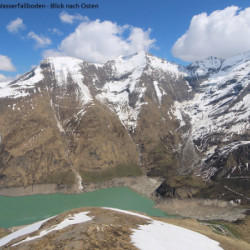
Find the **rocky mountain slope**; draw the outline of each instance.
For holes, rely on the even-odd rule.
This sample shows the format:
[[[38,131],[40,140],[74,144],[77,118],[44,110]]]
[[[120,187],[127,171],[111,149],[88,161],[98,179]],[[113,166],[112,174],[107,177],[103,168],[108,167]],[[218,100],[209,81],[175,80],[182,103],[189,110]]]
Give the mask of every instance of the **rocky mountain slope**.
[[[164,181],[161,196],[181,194],[181,190],[185,189],[185,195],[198,195],[211,197],[215,195],[213,190],[222,187],[216,195],[231,199],[241,199],[248,203],[250,195],[248,190],[250,151],[249,133],[250,95],[250,52],[226,60],[210,58],[192,64],[185,68],[143,52],[134,55],[101,64],[88,63],[75,58],[61,57],[44,59],[38,67],[13,82],[0,85],[0,187],[4,188],[49,183],[56,183],[59,189],[66,186],[75,191],[81,191],[83,183],[103,180],[114,177],[131,176],[146,174],[150,177],[161,177]],[[202,176],[202,185],[194,176]]]

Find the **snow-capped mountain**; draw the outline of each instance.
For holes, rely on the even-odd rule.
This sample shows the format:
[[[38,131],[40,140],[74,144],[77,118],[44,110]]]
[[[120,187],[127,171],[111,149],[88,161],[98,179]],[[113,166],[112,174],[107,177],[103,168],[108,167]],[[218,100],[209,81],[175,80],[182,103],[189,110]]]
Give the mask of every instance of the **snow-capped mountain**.
[[[123,57],[101,64],[88,63],[75,58],[59,57],[44,59],[38,67],[13,82],[0,85],[0,121],[0,183],[1,187],[20,186],[47,183],[55,183],[59,186],[76,184],[75,189],[82,189],[82,183],[107,175],[111,176],[137,175],[142,169],[149,176],[160,176],[164,178],[191,173],[202,176],[204,180],[234,178],[241,182],[250,175],[248,169],[250,148],[249,138],[250,94],[250,52],[228,59],[208,58],[200,62],[194,63],[185,68],[143,52],[127,57]]]
[[[229,174],[229,169],[233,168],[234,170],[230,172],[230,177],[237,168],[248,173],[248,168],[249,156],[247,156],[245,162],[240,161],[241,155],[233,156],[237,150],[246,148],[246,154],[249,154],[249,131],[250,127],[249,123],[250,115],[250,76],[249,72],[250,66],[250,52],[232,58],[223,60],[215,58],[209,58],[201,62],[198,62],[191,65],[190,81],[192,82],[192,77],[196,77],[199,84],[196,84],[196,92],[193,99],[187,101],[175,103],[177,109],[186,114],[190,117],[192,126],[188,134],[197,147],[197,149],[207,156],[203,159],[202,170],[206,169],[207,179],[221,172],[225,176]],[[225,166],[218,163],[218,158],[220,154],[227,161],[229,156],[235,158],[231,167],[227,166],[227,172]],[[199,82],[199,77],[203,77],[206,74],[206,78]],[[213,165],[212,169],[206,167]],[[216,155],[216,163],[213,161]]]

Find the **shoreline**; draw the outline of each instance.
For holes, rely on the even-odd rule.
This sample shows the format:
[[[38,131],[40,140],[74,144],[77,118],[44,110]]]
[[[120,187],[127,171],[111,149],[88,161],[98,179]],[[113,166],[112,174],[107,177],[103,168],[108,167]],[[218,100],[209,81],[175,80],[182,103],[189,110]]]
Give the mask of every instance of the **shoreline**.
[[[157,203],[155,207],[161,210],[170,214],[182,216],[182,217],[195,219],[201,221],[211,221],[215,220],[216,221],[220,220],[224,221],[233,222],[244,219],[247,215],[246,212],[250,209],[240,207],[236,204],[233,204],[228,201],[221,200],[217,200],[192,198],[186,198],[180,199],[176,198],[174,199],[166,199]]]
[[[12,187],[0,188],[0,196],[4,196],[17,197],[30,195],[39,194],[44,194],[61,193],[65,193],[67,189],[66,187],[62,189],[62,191],[59,190],[56,184],[34,184],[36,185],[31,185],[24,187]]]
[[[92,182],[82,183],[83,188],[81,191],[75,190],[74,186],[59,186],[56,184],[39,184],[31,185],[24,187],[12,187],[0,188],[0,196],[6,196],[17,197],[38,194],[51,194],[55,193],[72,194],[83,193],[90,192],[105,188],[118,187],[128,187],[140,194],[147,197],[152,199],[151,194],[158,188],[162,181],[160,178],[150,178],[146,176],[140,176],[136,177],[128,177],[114,178],[110,180],[107,180],[99,182]]]
[[[160,186],[162,179],[158,178],[150,178],[146,176],[140,176],[138,177],[128,177],[116,178],[100,182],[90,182],[82,184],[83,188],[80,193],[85,193],[106,188],[119,187],[127,187],[140,194],[141,195],[151,199],[155,203],[155,207],[169,214],[200,220],[208,221],[211,220],[221,220],[233,222],[245,218],[247,209],[242,208],[227,201],[191,198],[180,198],[158,199],[151,194]],[[8,196],[17,197],[38,194],[51,194],[55,193],[72,194],[76,194],[74,187],[59,187],[55,184],[38,184],[34,186],[2,188],[0,190],[0,196]]]

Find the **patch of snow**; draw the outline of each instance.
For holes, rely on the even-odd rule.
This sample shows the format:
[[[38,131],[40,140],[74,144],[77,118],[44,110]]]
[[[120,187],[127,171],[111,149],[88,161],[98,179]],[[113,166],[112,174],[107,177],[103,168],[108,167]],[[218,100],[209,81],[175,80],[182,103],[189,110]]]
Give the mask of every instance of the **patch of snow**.
[[[0,239],[0,247],[5,245],[10,242],[10,241],[19,237],[33,232],[39,229],[43,223],[44,224],[47,221],[54,217],[52,217],[47,219],[46,219],[35,223],[18,230],[18,231],[12,233]]]
[[[142,215],[138,213],[128,211],[115,208],[103,207],[101,208],[106,209],[119,212],[122,213],[131,215],[147,219],[152,220],[150,217]]]
[[[63,86],[68,84],[67,83],[70,76],[75,84],[76,83],[79,87],[81,91],[82,100],[83,104],[86,104],[92,101],[93,99],[88,88],[83,82],[84,77],[81,71],[83,62],[82,60],[70,57],[53,57],[46,59],[51,65],[51,69],[53,73],[54,71],[56,81],[59,86]]]
[[[32,71],[27,75],[25,75],[18,79],[15,83],[11,82],[7,82],[3,83],[0,84],[0,98],[4,98],[8,97],[12,98],[16,98],[28,96],[29,94],[28,90],[35,88],[35,86],[38,82],[42,81],[44,77],[42,73],[42,68],[38,67]]]
[[[109,109],[117,114],[120,120],[128,130],[134,130],[137,125],[137,121],[142,105],[148,104],[142,101],[146,88],[142,86],[139,81],[140,78],[146,65],[145,52],[142,52],[135,55],[126,58],[122,57],[114,61],[110,62],[113,70],[115,79],[106,83],[102,89],[102,92],[95,97],[102,103],[106,105]],[[130,96],[132,92],[137,96],[135,105],[132,107],[130,104]],[[124,74],[127,76],[123,78]]]
[[[60,132],[65,133],[65,131],[63,127],[57,117],[56,114],[54,106],[52,100],[50,100],[50,105],[54,111],[53,114],[54,112],[55,121],[56,119],[57,126]],[[33,110],[33,107],[32,108]]]
[[[211,167],[206,169],[202,172],[202,177],[204,181],[209,181],[211,177],[215,175],[215,174],[218,170],[219,169],[215,167]]]
[[[172,115],[172,113],[173,115],[172,110],[168,111],[167,113],[171,121],[173,119]],[[171,115],[170,113],[171,111]]]
[[[230,178],[231,174],[236,170],[236,165],[231,171],[227,177],[228,178]]]
[[[239,147],[243,145],[245,145],[250,144],[250,141],[236,141],[238,142],[234,142],[227,145],[219,149],[219,154],[228,156],[228,155]]]
[[[201,61],[198,61],[194,63],[193,63],[188,67],[192,68],[191,74],[194,76],[203,76],[207,74],[211,71],[213,70],[215,71],[220,69],[223,62],[223,59],[221,59],[214,57],[209,57]]]
[[[224,188],[234,193],[247,199],[248,200],[250,200],[250,198],[242,194],[237,192],[226,186],[224,186]]]
[[[150,224],[146,225],[140,225],[138,229],[133,229],[133,233],[131,237],[131,240],[134,246],[142,250],[152,250],[150,249],[164,250],[168,249],[175,250],[192,250],[197,249],[216,250],[223,249],[219,246],[219,242],[213,240],[199,233],[183,228],[169,224],[154,220]]]
[[[79,192],[80,191],[84,190],[83,189],[82,183],[82,179],[79,173],[76,172],[77,184]]]
[[[166,95],[166,93],[161,87],[161,89],[160,91],[159,84],[157,81],[153,81],[153,84],[155,91],[156,94],[159,102],[159,105],[161,105],[162,97],[164,95]]]
[[[76,214],[71,215],[58,224],[57,225],[53,225],[51,228],[44,230],[39,233],[39,235],[31,237],[28,237],[20,242],[17,242],[19,243],[12,245],[15,246],[21,244],[25,242],[30,241],[35,239],[40,238],[48,234],[53,231],[60,230],[61,230],[71,225],[73,225],[86,222],[92,220],[92,218],[86,215],[90,212],[88,210],[87,212],[83,212]]]
[[[250,51],[247,51],[247,52],[239,54],[233,57],[229,58],[228,58],[224,60],[221,68],[223,69],[221,70],[227,71],[225,70],[230,70],[230,68],[237,67],[243,63],[249,62],[250,60]]]
[[[172,108],[171,111],[176,117],[180,122],[180,127],[185,126],[183,125],[187,125],[186,124],[184,120],[181,112],[182,112],[181,106],[179,102],[175,101],[174,104],[173,110]]]
[[[185,81],[188,87],[188,92],[191,92],[193,89],[189,83],[188,81]]]
[[[213,154],[214,153],[216,148],[217,148],[217,145],[213,145],[215,146],[212,146],[205,152],[207,156]]]
[[[169,62],[163,59],[147,54],[147,59],[149,62],[150,67],[148,70],[148,74],[152,73],[152,71],[157,70],[163,73],[163,74],[167,74],[171,76],[173,77],[171,78],[177,79],[180,77],[187,76],[187,73],[183,70],[181,70],[179,65],[172,63]]]
[[[143,51],[142,51],[137,54],[125,57],[120,56],[117,60],[115,60],[113,65],[113,69],[116,73],[117,76],[120,76],[133,72],[138,75],[138,78],[141,74],[141,72],[139,71],[143,70],[146,65],[146,53]],[[136,70],[134,69],[137,69],[136,72],[134,72]]]
[[[250,144],[250,141],[237,141],[235,142],[229,143],[229,144],[223,147],[219,148],[216,152],[219,156],[228,157],[230,153],[237,149],[239,147],[243,145],[247,145]],[[200,171],[199,173],[202,173],[202,176],[205,181],[209,181],[210,179],[219,169],[215,167],[211,167],[209,168],[205,168],[205,169]],[[207,154],[207,158],[202,160],[204,161],[203,162],[212,157],[214,157],[210,154]],[[231,174],[235,171],[236,167],[235,167],[227,177],[227,178],[231,178]],[[217,157],[216,158],[217,160]]]

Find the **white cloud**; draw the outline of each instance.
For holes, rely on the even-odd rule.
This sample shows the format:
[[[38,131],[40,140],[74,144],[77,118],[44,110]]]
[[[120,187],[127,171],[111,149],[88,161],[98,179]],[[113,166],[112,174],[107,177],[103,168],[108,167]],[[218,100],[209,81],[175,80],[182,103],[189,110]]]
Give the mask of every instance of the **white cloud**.
[[[0,74],[0,83],[6,82],[10,82],[16,79],[16,77],[6,76],[2,74]]]
[[[28,38],[33,38],[31,39],[35,40],[36,44],[36,48],[42,47],[46,47],[44,46],[51,44],[51,40],[49,38],[45,37],[42,35],[40,35],[40,36],[35,33],[32,31],[28,33]]]
[[[134,27],[128,25],[120,26],[110,21],[106,21],[94,20],[96,21],[83,22],[79,24],[75,31],[63,40],[57,50],[48,50],[44,52],[44,57],[58,55],[58,54],[77,57],[89,62],[105,62],[116,58],[121,55],[130,55],[142,50],[147,50],[154,46],[155,40],[150,38],[150,29],[145,31],[140,28]],[[123,37],[126,35],[127,33],[127,37]]]
[[[87,21],[89,20],[88,17],[80,15],[80,14],[71,15],[64,11],[62,12],[61,12],[59,16],[60,20],[64,23],[72,24],[76,21]]]
[[[63,34],[59,29],[55,28],[51,28],[47,30],[52,34],[59,35],[63,35]]]
[[[190,24],[188,31],[177,40],[172,49],[172,54],[182,60],[191,62],[197,60],[201,60],[209,56],[215,56],[225,58],[250,50],[250,8],[246,8],[245,10],[241,10],[236,6],[226,7],[224,10],[218,10],[213,12],[209,15],[206,13],[202,13],[193,17]]]
[[[60,51],[60,52],[56,50],[51,49],[47,49],[49,50],[45,50],[43,53],[43,57],[45,58],[50,57],[67,56],[64,52]],[[68,56],[70,56],[69,54]]]
[[[13,33],[17,33],[21,30],[25,29],[25,26],[22,19],[18,17],[18,18],[10,22],[6,27],[9,32]]]
[[[154,39],[149,39],[150,35],[151,29],[149,29],[146,31],[144,31],[140,28],[135,27],[131,27],[130,29],[131,31],[128,41],[130,43],[130,47],[129,50],[131,50],[132,54],[135,50],[135,52],[144,50],[148,50],[152,46],[155,41]]]
[[[12,63],[10,58],[6,56],[2,55],[0,55],[0,70],[5,71],[14,71],[16,70],[14,65]]]
[[[8,81],[7,77],[1,74],[0,75],[0,82],[7,82]]]

